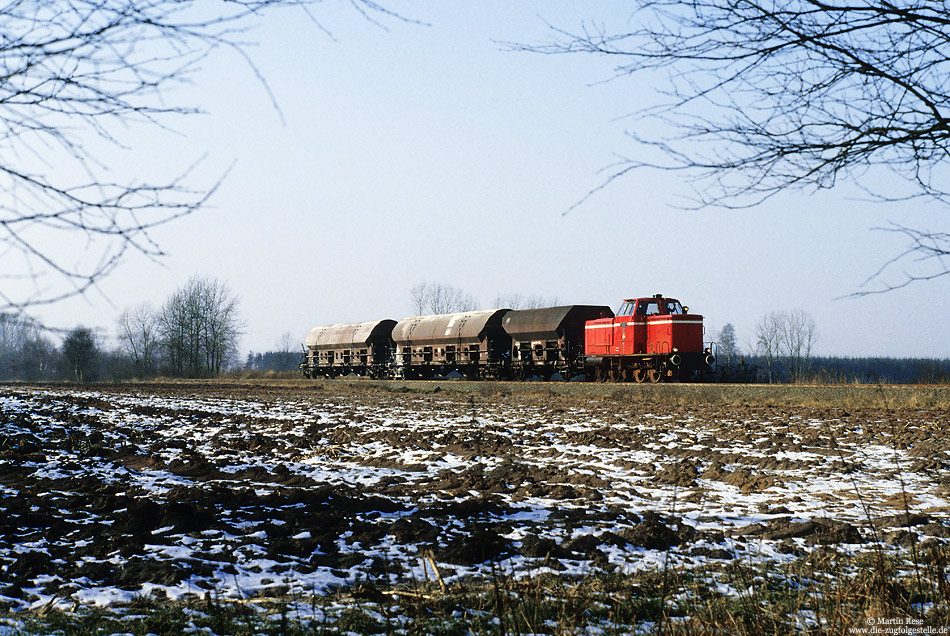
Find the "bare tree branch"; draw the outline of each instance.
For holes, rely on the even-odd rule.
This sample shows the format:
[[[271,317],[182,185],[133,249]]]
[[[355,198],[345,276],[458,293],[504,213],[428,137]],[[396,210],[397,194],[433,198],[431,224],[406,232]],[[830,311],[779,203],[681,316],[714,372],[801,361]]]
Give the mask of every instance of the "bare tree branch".
[[[875,229],[904,235],[909,240],[906,248],[888,260],[865,281],[864,285],[879,283],[875,289],[867,289],[852,293],[848,297],[859,297],[884,293],[906,287],[916,282],[933,280],[950,274],[950,233],[923,231],[895,224],[888,227]],[[925,273],[917,273],[902,268],[899,282],[893,283],[884,280],[885,274],[910,260],[918,266],[923,266]]]
[[[27,291],[0,291],[0,310],[20,310],[81,294],[116,269],[129,251],[155,258],[163,255],[149,231],[202,208],[218,184],[192,186],[192,168],[171,179],[116,177],[116,152],[130,149],[126,142],[141,125],[151,129],[169,127],[174,119],[200,113],[200,108],[173,90],[187,83],[207,57],[220,48],[234,51],[247,63],[276,107],[265,79],[245,52],[247,36],[263,15],[284,6],[307,10],[312,0],[221,0],[200,3],[195,0],[0,0],[0,277],[9,282],[32,282]],[[403,19],[369,0],[350,1],[369,20],[374,14]]]
[[[623,158],[584,200],[612,182],[644,167],[682,172],[692,186],[692,206],[751,207],[783,191],[828,189],[843,181],[856,183],[879,200],[894,201],[924,198],[950,204],[946,165],[950,154],[950,1],[913,0],[907,3],[829,2],[822,0],[793,0],[720,2],[716,0],[641,0],[633,17],[633,29],[614,31],[586,26],[577,32],[553,29],[554,39],[546,45],[510,45],[511,49],[553,54],[585,54],[617,60],[614,79],[645,78],[663,83],[660,104],[636,111],[631,139],[658,150],[663,159]],[[950,248],[946,234],[923,232],[921,250],[904,254],[929,254],[926,244],[943,240],[938,252]],[[897,174],[908,188],[896,192],[891,181],[881,179],[881,169]],[[933,277],[910,275],[907,282]]]

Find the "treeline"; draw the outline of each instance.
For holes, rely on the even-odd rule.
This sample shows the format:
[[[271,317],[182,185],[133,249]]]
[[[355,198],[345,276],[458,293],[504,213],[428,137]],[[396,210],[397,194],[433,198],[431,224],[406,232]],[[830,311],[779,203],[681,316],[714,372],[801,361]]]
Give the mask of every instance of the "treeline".
[[[755,326],[755,339],[745,352],[739,348],[734,325],[726,323],[714,339],[719,381],[728,382],[793,383],[900,384],[950,384],[950,359],[815,356],[812,352],[818,337],[815,321],[807,312],[801,310],[772,312],[762,317]]]
[[[271,351],[260,353],[250,352],[247,357],[245,364],[245,369],[251,371],[275,371],[279,372],[288,371],[297,371],[303,358],[303,354],[296,352],[285,350],[280,351]]]
[[[67,333],[61,345],[57,346],[40,325],[30,318],[7,313],[0,313],[0,380],[41,381],[94,381],[102,379],[128,379],[136,376],[130,359],[119,349],[102,347],[102,337],[96,331],[80,326]]]
[[[58,347],[40,324],[26,316],[0,312],[0,380],[44,381],[63,380],[82,382],[121,380],[162,376],[189,378],[214,377],[238,364],[238,345],[243,325],[238,310],[238,300],[226,284],[216,280],[195,277],[175,292],[157,309],[145,304],[123,311],[117,320],[114,340],[100,330],[79,325],[67,332]]]
[[[28,318],[6,313],[0,313],[0,379],[5,380],[17,379],[27,381],[36,381],[53,379],[63,372],[63,361],[59,349],[44,333],[40,325]]]
[[[724,381],[753,381],[783,383],[803,382],[810,383],[863,384],[950,384],[950,359],[895,358],[877,357],[810,357],[806,369],[802,372],[801,361],[791,361],[781,357],[770,359],[761,355],[746,356],[736,364],[720,364],[720,373]]]
[[[195,378],[215,377],[236,361],[238,343],[243,326],[238,310],[238,300],[225,283],[212,279],[193,278],[184,286],[173,293],[157,311],[145,304],[122,313],[118,321],[120,345],[131,359],[137,375],[143,377],[159,374],[172,377]]]

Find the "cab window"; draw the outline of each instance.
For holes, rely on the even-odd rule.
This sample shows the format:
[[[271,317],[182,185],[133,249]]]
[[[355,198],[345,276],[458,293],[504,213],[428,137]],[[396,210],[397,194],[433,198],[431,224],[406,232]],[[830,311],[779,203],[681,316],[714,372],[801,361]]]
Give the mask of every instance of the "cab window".
[[[668,314],[683,314],[685,313],[682,306],[679,301],[673,300],[667,300],[663,302],[665,302]]]
[[[660,306],[658,302],[654,300],[642,300],[638,302],[637,307],[636,315],[647,316],[660,315]]]
[[[617,311],[617,316],[623,316],[632,315],[634,312],[634,303],[627,301],[622,304],[618,312]]]

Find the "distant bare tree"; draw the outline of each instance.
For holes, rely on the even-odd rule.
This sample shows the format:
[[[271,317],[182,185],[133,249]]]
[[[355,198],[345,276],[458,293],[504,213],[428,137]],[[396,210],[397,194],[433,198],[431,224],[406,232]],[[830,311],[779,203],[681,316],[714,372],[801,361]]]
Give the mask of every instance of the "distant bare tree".
[[[201,299],[202,314],[206,317],[203,348],[205,353],[205,365],[213,375],[218,375],[235,360],[239,340],[244,328],[244,324],[239,314],[239,301],[233,294],[227,284],[212,279],[204,281]]]
[[[755,329],[756,337],[756,352],[764,358],[769,383],[774,382],[774,363],[780,352],[780,342],[782,330],[781,319],[779,313],[773,312],[763,317],[757,324]]]
[[[127,309],[122,312],[117,320],[118,338],[122,348],[131,360],[137,377],[147,377],[156,372],[157,358],[159,342],[159,322],[157,312],[147,303],[143,303],[131,309]]]
[[[679,171],[694,182],[693,195],[698,203],[747,208],[786,190],[830,188],[843,181],[859,184],[875,199],[894,201],[921,197],[950,204],[947,172],[950,147],[950,8],[948,0],[916,0],[908,2],[827,2],[823,0],[722,1],[639,0],[631,3],[631,15],[621,24],[555,32],[554,41],[540,46],[513,45],[518,49],[557,54],[590,54],[615,60],[615,80],[631,78],[639,91],[645,80],[659,88],[661,103],[636,113],[644,120],[629,133],[633,139],[661,151],[659,159],[643,149],[616,165],[604,185],[643,166]],[[950,254],[950,234],[910,228],[892,227],[912,239],[906,252],[894,259],[917,268],[901,283],[887,283],[876,273],[885,290],[950,273],[950,266],[943,259]],[[896,175],[898,179],[882,178],[882,170]]]
[[[429,315],[453,313],[475,310],[478,306],[476,299],[466,292],[446,283],[435,283],[423,282],[412,287],[410,291],[410,300],[417,315]]]
[[[741,354],[738,345],[734,326],[729,322],[723,326],[718,335],[718,356],[720,361],[727,365],[732,364]]]
[[[0,0],[0,141],[4,150],[0,165],[0,280],[0,310],[50,303],[83,292],[114,270],[129,251],[156,257],[163,252],[150,236],[151,229],[199,209],[216,186],[191,188],[188,167],[166,178],[150,176],[140,180],[115,173],[121,165],[120,152],[129,149],[138,124],[155,131],[169,126],[171,118],[199,113],[197,105],[174,99],[172,89],[185,83],[216,48],[231,48],[257,73],[244,48],[246,33],[266,10],[284,6],[308,7],[312,0],[59,0]],[[372,0],[350,0],[360,13],[393,15]]]
[[[772,312],[762,318],[756,327],[757,353],[765,359],[769,381],[774,381],[773,368],[776,359],[783,359],[788,365],[788,376],[790,381],[800,382],[806,379],[814,346],[817,341],[817,328],[813,318],[807,312],[797,310]]]
[[[195,277],[172,294],[163,306],[158,318],[158,326],[166,364],[170,373],[180,377],[212,377],[220,374],[237,353],[237,347],[243,325],[238,310],[239,301],[226,284],[213,279],[204,279]]]
[[[556,297],[547,298],[539,295],[524,295],[519,293],[499,294],[493,302],[492,306],[498,308],[521,309],[534,309],[557,306],[560,300]]]
[[[296,350],[294,335],[288,331],[283,334],[277,341],[277,351],[283,353],[289,353]]]
[[[277,340],[276,359],[275,364],[281,369],[291,369],[295,368],[301,355],[302,344],[297,345],[294,335],[290,332],[286,332]]]
[[[814,320],[808,313],[801,310],[780,312],[782,329],[780,341],[782,353],[788,360],[791,379],[795,382],[801,382],[805,380],[810,366],[812,352],[817,340],[817,328]]]

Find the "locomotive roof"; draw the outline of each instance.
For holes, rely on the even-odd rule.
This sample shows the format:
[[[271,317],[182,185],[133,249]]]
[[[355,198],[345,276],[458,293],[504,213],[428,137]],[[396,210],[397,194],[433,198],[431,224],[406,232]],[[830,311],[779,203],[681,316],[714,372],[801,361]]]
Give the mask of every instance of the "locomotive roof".
[[[459,313],[413,317],[400,320],[393,329],[392,337],[397,345],[439,345],[474,344],[483,340],[493,328],[501,330],[501,319],[510,309],[496,309],[495,310],[463,312]]]
[[[655,294],[657,295],[647,297],[629,298],[623,299],[623,302],[635,302],[641,300],[647,301],[654,300],[659,300],[674,301],[679,302],[677,298],[663,296],[662,294]]]
[[[340,324],[316,327],[309,332],[305,340],[305,346],[309,349],[329,349],[369,344],[372,339],[381,337],[388,338],[396,321],[391,319],[358,323]]]
[[[563,335],[565,328],[573,325],[582,329],[585,321],[605,317],[613,317],[614,313],[610,307],[604,306],[576,305],[511,311],[504,318],[502,322],[505,329],[512,338],[517,341],[556,340]]]

